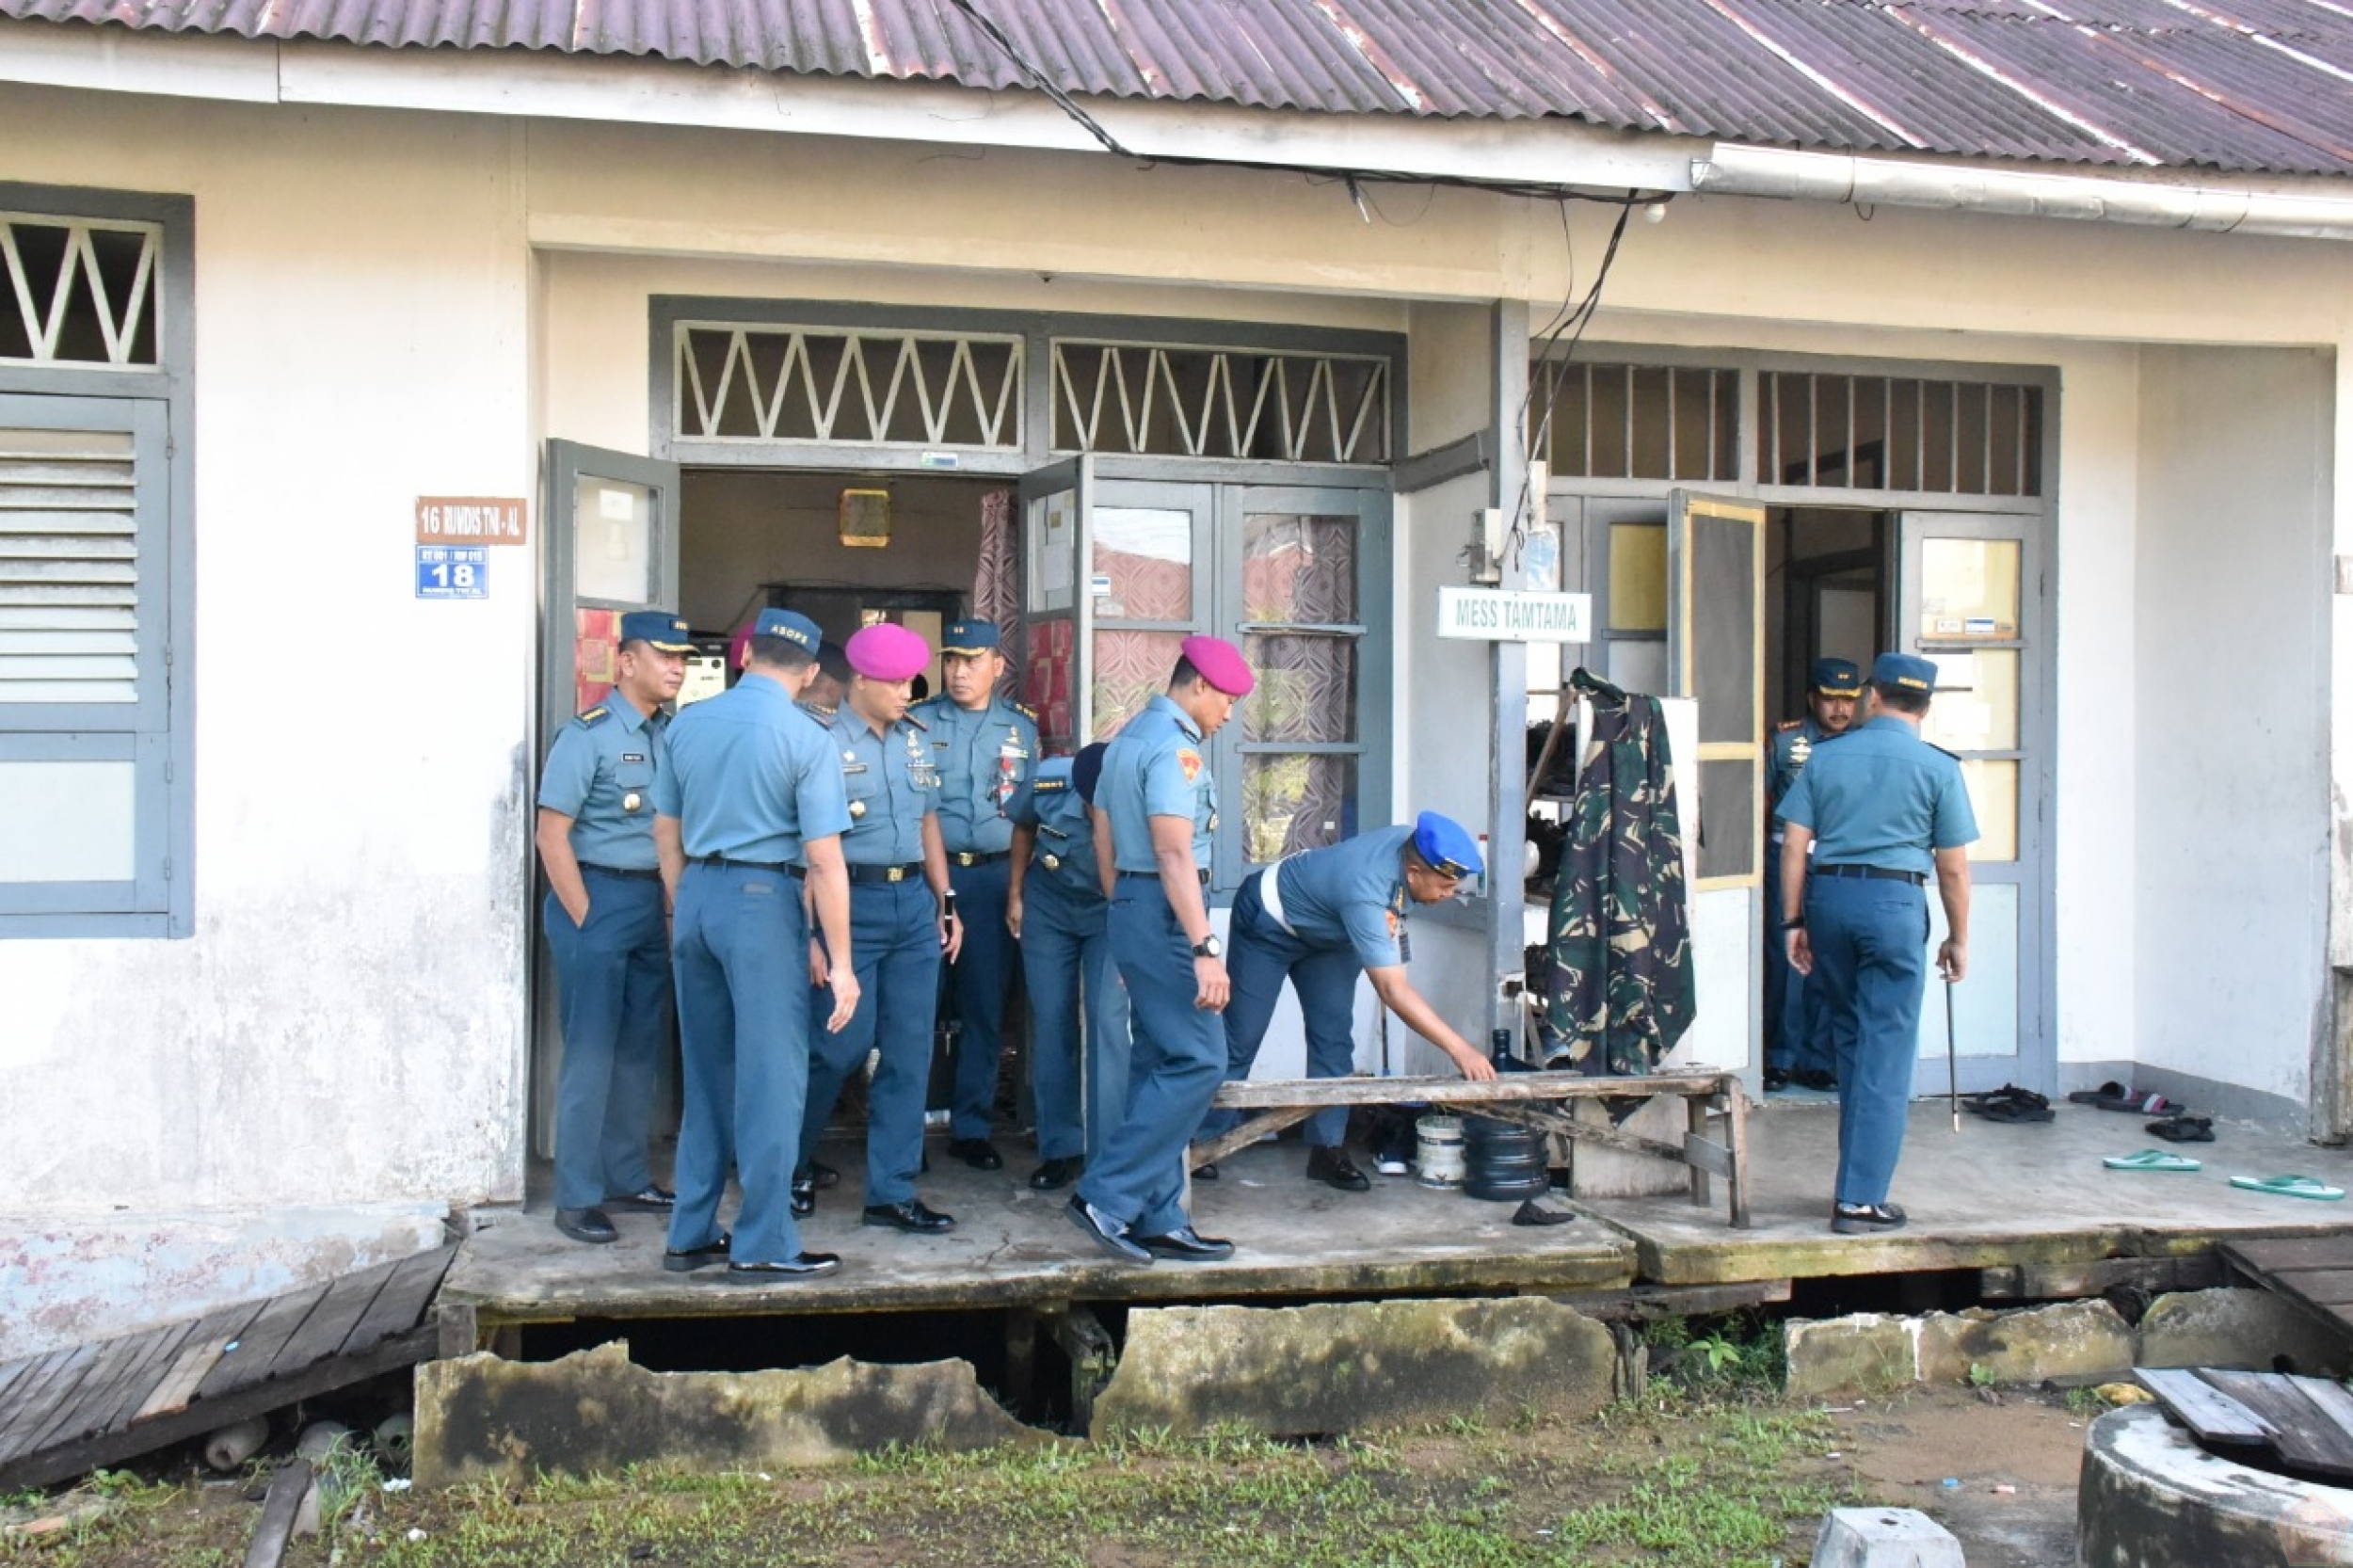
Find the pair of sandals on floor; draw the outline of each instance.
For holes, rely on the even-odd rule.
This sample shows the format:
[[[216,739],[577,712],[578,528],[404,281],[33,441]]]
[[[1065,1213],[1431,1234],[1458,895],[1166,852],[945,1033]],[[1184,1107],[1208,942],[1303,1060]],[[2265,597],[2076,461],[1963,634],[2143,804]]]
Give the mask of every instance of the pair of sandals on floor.
[[[2196,1114],[2160,1093],[2138,1091],[2111,1080],[2095,1089],[2072,1092],[2069,1101],[2108,1111],[2154,1116],[2146,1127],[2153,1135],[2175,1143],[2214,1142],[2211,1118]],[[1998,1090],[1962,1096],[1962,1103],[1986,1120],[2009,1123],[2046,1123],[2055,1120],[2055,1113],[2046,1096],[2007,1083]]]
[[[2269,1176],[2236,1176],[2230,1178],[2230,1185],[2240,1190],[2320,1201],[2342,1200],[2346,1190],[2310,1176],[2281,1175]],[[2149,1148],[2130,1155],[2108,1157],[2103,1162],[2106,1168],[2119,1171],[2194,1173],[2202,1169],[2202,1162],[2192,1157]]]

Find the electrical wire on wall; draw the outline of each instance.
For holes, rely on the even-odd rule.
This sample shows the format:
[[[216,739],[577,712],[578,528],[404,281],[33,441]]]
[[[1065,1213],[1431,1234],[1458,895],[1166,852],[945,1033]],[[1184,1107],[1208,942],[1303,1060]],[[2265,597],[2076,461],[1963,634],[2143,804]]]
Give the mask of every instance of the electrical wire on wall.
[[[1581,298],[1575,296],[1575,250],[1565,201],[1560,207],[1568,267],[1569,288],[1561,309],[1531,341],[1541,346],[1531,357],[1542,369],[1543,402],[1540,415],[1532,422],[1529,417],[1539,388],[1539,376],[1533,370],[1516,417],[1523,456],[1521,490],[1512,509],[1506,543],[1506,556],[1516,564],[1540,499],[1534,495],[1532,461],[1539,447],[1539,431],[1549,431],[1559,392],[1574,356],[1595,314],[1635,208],[1657,199],[1630,195],[1622,202],[1592,282]]]

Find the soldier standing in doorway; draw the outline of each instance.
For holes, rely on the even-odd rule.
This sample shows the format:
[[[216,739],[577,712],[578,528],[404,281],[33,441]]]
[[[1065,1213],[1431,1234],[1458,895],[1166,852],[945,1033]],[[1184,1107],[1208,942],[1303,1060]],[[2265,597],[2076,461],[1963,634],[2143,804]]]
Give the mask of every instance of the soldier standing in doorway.
[[[984,619],[950,622],[941,640],[944,694],[915,705],[910,714],[924,726],[942,784],[937,815],[964,929],[962,951],[950,966],[948,990],[958,1031],[948,1151],[976,1170],[999,1170],[1003,1161],[992,1143],[1003,1016],[1018,954],[1005,919],[1013,830],[1027,806],[1038,756],[1035,715],[998,693],[1005,668],[998,626]]]
[[[645,610],[621,616],[616,685],[601,702],[581,712],[559,732],[542,771],[535,840],[549,884],[542,922],[556,971],[563,1047],[556,1095],[554,1224],[566,1237],[586,1243],[610,1243],[618,1238],[606,1208],[667,1210],[674,1194],[653,1184],[648,1162],[648,1115],[659,1058],[667,1039],[673,997],[668,940],[653,832],[653,786],[664,759],[665,704],[678,696],[692,646],[686,622],[665,612]]]
[[[1816,1090],[1835,1089],[1836,1076],[1826,1038],[1818,991],[1810,994],[1804,979],[1789,968],[1783,934],[1776,927],[1768,926],[1763,1007],[1765,1048],[1764,1087],[1769,1092],[1795,1084]],[[1861,670],[1849,660],[1824,657],[1813,664],[1806,696],[1809,716],[1780,725],[1770,740],[1767,776],[1769,832],[1766,863],[1777,875],[1784,841],[1779,808],[1818,744],[1851,728],[1863,684]]]

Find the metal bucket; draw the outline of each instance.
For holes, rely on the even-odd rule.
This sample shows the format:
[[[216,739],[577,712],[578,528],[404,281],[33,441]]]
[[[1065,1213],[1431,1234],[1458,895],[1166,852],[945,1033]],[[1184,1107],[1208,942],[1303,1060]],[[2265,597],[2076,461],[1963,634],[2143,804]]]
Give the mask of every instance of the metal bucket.
[[[1453,1115],[1427,1114],[1417,1120],[1417,1180],[1423,1186],[1439,1189],[1453,1189],[1462,1186],[1465,1172],[1463,1119]]]

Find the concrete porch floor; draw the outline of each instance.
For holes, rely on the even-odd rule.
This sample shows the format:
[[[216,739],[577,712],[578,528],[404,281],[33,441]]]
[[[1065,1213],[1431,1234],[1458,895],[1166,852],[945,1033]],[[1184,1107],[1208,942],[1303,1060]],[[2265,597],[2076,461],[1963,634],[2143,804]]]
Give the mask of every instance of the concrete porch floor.
[[[2317,1234],[2353,1226],[2353,1202],[2320,1203],[2233,1190],[2230,1176],[2304,1173],[2353,1187],[2353,1156],[2284,1136],[2217,1123],[2216,1144],[2178,1146],[2206,1161],[2200,1174],[2111,1173],[2101,1158],[2157,1144],[2139,1117],[2061,1104],[2053,1124],[2003,1126],[1964,1114],[1957,1136],[1942,1101],[1916,1103],[1893,1197],[1912,1211],[1911,1228],[1885,1237],[1835,1237],[1827,1226],[1837,1124],[1834,1103],[1769,1100],[1749,1116],[1753,1228],[1729,1229],[1721,1185],[1705,1209],[1682,1195],[1545,1201],[1579,1213],[1577,1224],[1540,1229],[1511,1224],[1515,1207],[1423,1188],[1410,1177],[1375,1177],[1371,1192],[1347,1195],[1306,1182],[1298,1144],[1259,1144],[1222,1162],[1223,1180],[1195,1186],[1195,1218],[1206,1233],[1233,1239],[1239,1252],[1224,1264],[1132,1267],[1103,1257],[1064,1217],[1064,1193],[1032,1192],[1029,1151],[1004,1137],[1005,1170],[980,1174],[935,1150],[920,1195],[960,1222],[950,1236],[924,1240],[858,1224],[860,1144],[838,1140],[824,1154],[844,1176],[803,1229],[808,1247],[842,1255],[840,1273],[797,1285],[731,1286],[721,1269],[679,1276],[662,1272],[663,1216],[616,1212],[617,1244],[581,1246],[554,1231],[545,1203],[487,1212],[445,1281],[442,1301],[474,1309],[482,1327],[574,1319],[987,1308],[1024,1305],[1466,1293],[1573,1295],[1645,1284],[1673,1287],[2199,1255],[2219,1238]]]

